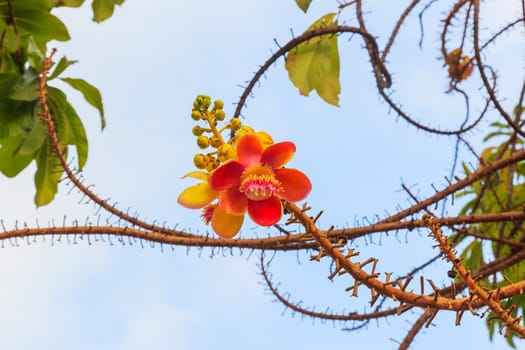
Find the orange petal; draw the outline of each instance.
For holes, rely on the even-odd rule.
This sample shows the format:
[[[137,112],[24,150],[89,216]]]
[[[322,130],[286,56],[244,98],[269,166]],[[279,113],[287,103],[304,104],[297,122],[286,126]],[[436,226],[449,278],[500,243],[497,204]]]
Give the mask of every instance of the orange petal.
[[[209,182],[212,188],[219,191],[227,189],[231,187],[236,186],[240,184],[240,177],[245,168],[236,160],[231,160],[224,163],[220,166],[211,174]]]
[[[280,219],[283,211],[281,202],[275,195],[265,200],[259,201],[248,201],[248,212],[250,217],[253,221],[259,225],[264,226],[271,226],[277,223]]]
[[[237,156],[238,160],[244,167],[248,167],[252,165],[260,163],[262,152],[263,154],[263,147],[259,139],[260,138],[253,134],[247,134],[242,136],[241,136],[237,142]]]
[[[248,198],[241,192],[240,192],[238,187],[231,187],[225,191],[220,194],[219,199],[219,205],[224,212],[235,215],[240,215],[244,214],[247,208]]]
[[[295,144],[289,141],[285,141],[271,145],[265,149],[261,157],[261,163],[267,164],[273,168],[277,169],[282,167],[291,160],[296,150]]]
[[[310,192],[312,188],[312,185],[308,177],[303,173],[296,169],[288,168],[283,168],[275,170],[275,176],[277,180],[281,182],[282,187],[283,191],[278,193],[279,197],[286,200],[290,202],[295,202],[303,200]]]
[[[212,202],[216,198],[218,193],[210,187],[210,186],[207,182],[203,182],[196,185],[190,187],[184,190],[179,196],[177,201],[181,205],[187,208],[192,209],[197,209],[202,208]]]
[[[239,231],[243,223],[244,215],[233,215],[225,213],[218,205],[213,212],[211,223],[212,228],[216,234],[225,239],[229,239],[235,236]]]

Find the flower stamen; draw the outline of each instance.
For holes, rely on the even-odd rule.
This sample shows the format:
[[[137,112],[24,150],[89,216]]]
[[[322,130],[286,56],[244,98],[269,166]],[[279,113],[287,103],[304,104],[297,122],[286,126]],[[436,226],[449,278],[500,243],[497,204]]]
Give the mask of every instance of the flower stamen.
[[[265,200],[283,190],[280,182],[276,179],[273,171],[270,167],[263,165],[257,165],[249,168],[244,171],[241,177],[241,183],[239,187],[240,191],[245,194],[248,199],[256,201]]]
[[[212,217],[215,207],[216,209],[217,204],[209,204],[202,209],[202,212],[200,216],[204,223],[207,225],[211,222]]]

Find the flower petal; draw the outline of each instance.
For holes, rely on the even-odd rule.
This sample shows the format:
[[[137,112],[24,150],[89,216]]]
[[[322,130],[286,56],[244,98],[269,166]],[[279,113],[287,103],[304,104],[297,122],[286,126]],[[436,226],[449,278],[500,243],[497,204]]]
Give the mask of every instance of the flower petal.
[[[261,157],[261,163],[267,164],[273,168],[273,169],[277,169],[282,167],[291,160],[296,150],[295,144],[289,141],[285,141],[268,146],[264,151]]]
[[[245,168],[239,163],[239,161],[231,160],[224,163],[212,172],[209,181],[212,188],[219,191],[227,189],[231,187],[236,186],[240,184],[240,177]]]
[[[250,217],[253,221],[259,225],[264,226],[271,226],[277,223],[280,219],[283,211],[281,202],[275,195],[265,200],[259,201],[248,201],[248,212]]]
[[[262,152],[263,154],[263,147],[261,143],[259,138],[254,134],[247,134],[242,136],[241,136],[237,142],[237,156],[238,160],[244,167],[248,167],[252,165],[260,163]]]
[[[208,172],[200,171],[193,171],[189,173],[188,173],[181,177],[182,179],[185,178],[189,177],[197,179],[202,181],[206,181],[206,183],[209,179],[210,175]]]
[[[240,192],[239,187],[231,187],[219,195],[219,205],[223,211],[229,214],[237,215],[241,215],[245,213],[247,209],[248,200],[244,193]]]
[[[286,200],[290,202],[295,202],[303,200],[310,192],[312,188],[312,185],[308,177],[303,173],[296,169],[290,168],[284,168],[275,170],[275,176],[277,180],[281,182],[283,191],[278,193],[279,197]]]
[[[244,215],[233,215],[225,213],[218,205],[214,210],[212,215],[211,224],[212,228],[216,234],[225,239],[229,239],[235,236],[239,231],[243,223]]]
[[[179,196],[177,201],[181,205],[187,208],[192,209],[197,209],[202,208],[212,202],[217,197],[218,193],[210,187],[209,182],[203,182],[196,185],[190,187],[184,190]]]

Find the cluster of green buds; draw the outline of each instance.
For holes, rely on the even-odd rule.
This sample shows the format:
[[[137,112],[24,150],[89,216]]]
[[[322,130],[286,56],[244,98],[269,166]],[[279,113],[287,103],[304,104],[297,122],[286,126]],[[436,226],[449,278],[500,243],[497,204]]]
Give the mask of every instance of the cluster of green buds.
[[[192,119],[198,122],[204,122],[203,126],[199,124],[193,127],[192,132],[196,137],[196,142],[199,148],[203,150],[211,150],[207,153],[199,153],[194,156],[194,164],[199,169],[204,169],[210,172],[215,169],[222,163],[230,159],[235,159],[235,151],[234,146],[235,138],[230,137],[227,142],[222,135],[224,131],[229,131],[229,135],[234,135],[239,131],[244,128],[239,118],[233,118],[226,123],[222,127],[218,126],[225,121],[226,116],[224,110],[224,103],[220,100],[215,100],[212,106],[211,97],[203,95],[198,95],[193,104],[193,108],[191,114]]]

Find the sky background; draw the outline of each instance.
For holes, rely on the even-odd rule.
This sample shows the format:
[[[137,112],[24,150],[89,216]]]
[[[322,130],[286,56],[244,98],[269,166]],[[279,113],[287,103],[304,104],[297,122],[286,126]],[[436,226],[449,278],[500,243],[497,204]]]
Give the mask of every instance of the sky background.
[[[341,346],[377,349],[395,349],[408,330],[420,312],[407,313],[405,317],[371,322],[367,328],[351,333],[340,330],[353,324],[321,323],[284,310],[266,290],[257,267],[258,253],[161,247],[125,241],[124,246],[113,238],[89,242],[62,238],[61,243],[48,237],[5,243],[0,252],[0,270],[4,280],[0,293],[0,342],[4,349],[246,349],[291,348],[314,349]],[[245,80],[277,49],[274,39],[282,44],[303,31],[319,17],[338,8],[336,2],[315,0],[306,16],[292,0],[267,2],[231,0],[198,2],[163,0],[153,2],[129,1],[116,9],[114,16],[100,25],[92,22],[90,5],[55,12],[67,25],[73,40],[57,44],[58,54],[80,61],[64,75],[83,78],[101,89],[108,125],[102,133],[97,112],[72,91],[69,96],[86,125],[90,144],[89,158],[83,174],[86,184],[93,184],[97,194],[149,220],[203,232],[207,229],[199,220],[199,212],[182,208],[175,202],[179,193],[193,182],[179,178],[193,169],[192,156],[198,151],[191,130],[195,122],[189,117],[195,95],[206,94],[225,102],[227,116],[231,116]],[[282,59],[267,72],[243,113],[247,125],[270,132],[276,141],[293,140],[299,150],[290,164],[308,174],[314,186],[308,201],[315,210],[324,210],[320,225],[354,226],[411,204],[400,189],[403,182],[421,197],[433,193],[432,184],[441,189],[452,168],[455,139],[421,133],[397,118],[380,99],[360,37],[340,36],[342,93],[340,109],[326,104],[314,93],[305,99],[288,80]],[[465,117],[464,101],[457,95],[444,94],[449,85],[439,50],[440,19],[447,7],[434,6],[425,15],[425,38],[422,51],[417,46],[420,36],[417,11],[408,18],[386,65],[394,75],[394,99],[424,124],[456,129]],[[115,222],[63,182],[54,203],[39,209],[34,209],[33,165],[14,179],[1,178],[0,217],[6,227],[44,225],[101,220]],[[354,282],[343,276],[330,283],[328,263],[311,263],[306,253],[275,254],[270,270],[274,280],[292,299],[320,310],[363,311],[368,298],[362,302],[351,298],[343,289]],[[352,241],[364,257],[379,257],[378,270],[402,274],[436,254],[426,233],[415,231]],[[439,313],[431,327],[421,332],[412,347],[416,349],[470,348],[499,350],[506,342],[498,335],[491,344],[482,320],[465,314],[460,328],[454,326],[454,315]],[[524,28],[519,29],[485,51],[500,75],[500,96],[507,96],[504,106],[513,107],[523,74],[523,46],[517,45]],[[402,7],[365,1],[367,24],[382,48]],[[510,1],[482,4],[484,39],[518,16],[516,7]],[[480,80],[476,73],[463,86],[473,93],[471,113],[479,112]],[[445,262],[424,274],[440,285],[448,284]],[[242,229],[243,238],[274,233],[247,222]],[[478,148],[487,123],[467,135]],[[353,9],[347,9],[340,21],[352,25]],[[468,151],[460,150],[460,159],[469,159]],[[459,210],[457,203],[448,212]]]

